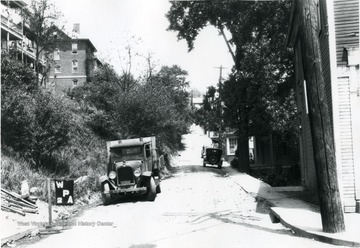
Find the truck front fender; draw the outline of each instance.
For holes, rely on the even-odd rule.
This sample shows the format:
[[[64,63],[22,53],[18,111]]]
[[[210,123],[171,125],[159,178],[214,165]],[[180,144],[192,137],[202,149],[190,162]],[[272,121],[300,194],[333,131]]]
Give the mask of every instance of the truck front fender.
[[[102,182],[108,181],[108,177],[105,175],[101,176],[100,175],[99,180],[100,184],[104,183]]]
[[[152,176],[152,172],[151,171],[147,171],[143,173],[142,176],[145,177],[151,177]]]

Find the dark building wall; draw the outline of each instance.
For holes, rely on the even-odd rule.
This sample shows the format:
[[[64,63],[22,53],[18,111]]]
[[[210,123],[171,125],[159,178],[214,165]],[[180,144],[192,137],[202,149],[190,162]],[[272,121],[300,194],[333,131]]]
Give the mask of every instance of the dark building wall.
[[[347,53],[345,47],[352,47],[354,46],[359,47],[359,0],[334,0],[334,10],[336,42],[337,66],[347,66]]]

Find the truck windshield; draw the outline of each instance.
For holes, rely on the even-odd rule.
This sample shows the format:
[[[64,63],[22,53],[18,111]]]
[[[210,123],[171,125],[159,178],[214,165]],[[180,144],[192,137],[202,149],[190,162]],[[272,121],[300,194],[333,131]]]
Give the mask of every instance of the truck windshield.
[[[111,148],[110,151],[112,157],[115,158],[132,157],[142,157],[142,151],[141,147],[118,147],[116,148]]]

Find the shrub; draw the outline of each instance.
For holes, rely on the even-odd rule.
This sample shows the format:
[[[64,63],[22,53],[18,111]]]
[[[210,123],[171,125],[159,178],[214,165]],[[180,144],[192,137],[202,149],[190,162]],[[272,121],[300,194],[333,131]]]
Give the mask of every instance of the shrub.
[[[38,189],[35,195],[44,201],[46,198],[46,182],[47,174],[41,171],[35,171],[31,169],[31,165],[18,154],[15,152],[11,151],[12,149],[6,147],[2,147],[1,173],[1,187],[3,188],[20,194],[21,188],[21,181],[27,180],[30,187],[37,187]]]

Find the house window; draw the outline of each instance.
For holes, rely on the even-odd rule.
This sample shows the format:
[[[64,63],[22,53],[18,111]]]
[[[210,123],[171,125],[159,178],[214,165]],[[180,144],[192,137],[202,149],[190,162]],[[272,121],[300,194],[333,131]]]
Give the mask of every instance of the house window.
[[[234,155],[237,148],[237,138],[229,138],[229,155]]]
[[[73,73],[77,73],[78,71],[78,60],[72,60],[72,71]]]
[[[61,73],[61,69],[60,65],[56,65],[55,68],[55,73]]]
[[[78,85],[78,80],[76,79],[73,80],[73,85],[74,87]]]
[[[60,50],[59,49],[55,49],[54,54],[54,60],[60,60]]]
[[[72,43],[72,52],[73,54],[77,54],[78,50],[78,46],[77,43]]]

